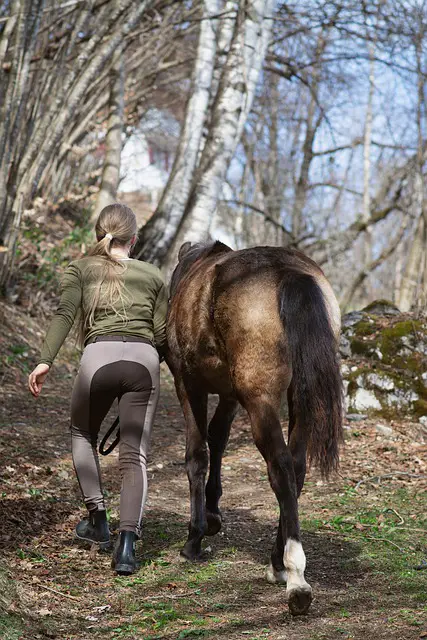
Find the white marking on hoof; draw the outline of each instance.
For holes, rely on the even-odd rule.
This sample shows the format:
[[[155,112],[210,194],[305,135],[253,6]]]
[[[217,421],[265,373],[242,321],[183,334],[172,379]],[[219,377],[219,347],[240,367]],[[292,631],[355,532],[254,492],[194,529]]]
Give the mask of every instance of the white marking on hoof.
[[[273,568],[271,561],[268,567],[266,575],[267,581],[271,584],[287,584],[287,576],[286,571],[282,570],[283,571],[278,571]]]
[[[287,595],[291,610],[291,613],[295,614],[304,613],[307,611],[312,599],[312,590],[310,586],[306,581],[304,575],[306,564],[306,558],[301,543],[291,538],[288,538],[285,546],[284,557],[284,563],[286,570],[288,579],[287,584]],[[303,600],[300,604],[296,604],[299,599]],[[296,606],[291,607],[294,602]],[[296,612],[292,611],[293,607]]]

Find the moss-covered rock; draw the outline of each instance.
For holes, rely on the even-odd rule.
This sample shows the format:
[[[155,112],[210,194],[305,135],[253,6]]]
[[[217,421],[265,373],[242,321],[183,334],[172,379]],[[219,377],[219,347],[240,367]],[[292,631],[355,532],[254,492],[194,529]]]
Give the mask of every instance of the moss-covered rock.
[[[414,417],[427,416],[427,322],[410,314],[396,313],[396,307],[387,301],[377,301],[359,312],[353,312],[343,317],[342,344],[346,346],[346,352],[341,348],[341,354],[347,363],[344,369],[348,408],[353,412],[371,413],[388,417],[410,415]]]
[[[366,312],[371,315],[392,316],[397,316],[401,314],[400,310],[395,304],[390,301],[386,299],[378,299],[367,305],[362,311]]]

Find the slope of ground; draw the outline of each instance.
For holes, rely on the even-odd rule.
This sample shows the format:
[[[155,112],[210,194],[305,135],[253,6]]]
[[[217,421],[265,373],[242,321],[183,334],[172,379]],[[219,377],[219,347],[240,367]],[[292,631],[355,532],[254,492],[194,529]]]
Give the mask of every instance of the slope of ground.
[[[206,542],[207,561],[199,564],[181,563],[178,552],[185,539],[189,507],[187,481],[183,464],[185,434],[183,422],[168,371],[163,369],[163,384],[149,464],[149,497],[145,516],[143,538],[137,549],[142,568],[135,576],[120,579],[111,571],[109,553],[94,554],[74,541],[73,528],[84,513],[71,462],[68,428],[68,409],[73,375],[77,360],[71,344],[67,347],[38,402],[31,398],[25,387],[25,374],[33,364],[41,328],[12,307],[3,306],[1,355],[3,380],[0,413],[1,522],[0,535],[1,560],[0,577],[9,595],[0,606],[0,637],[5,640],[55,638],[62,640],[106,639],[182,640],[188,638],[298,640],[344,639],[412,640],[427,637],[427,571],[423,570],[427,555],[426,525],[427,499],[426,437],[420,424],[363,420],[346,424],[346,440],[340,473],[329,483],[323,483],[315,472],[309,473],[300,503],[304,547],[307,555],[307,576],[316,596],[308,616],[293,619],[287,611],[284,588],[267,584],[264,574],[277,523],[278,511],[261,457],[253,445],[246,413],[242,412],[236,420],[224,462],[223,531]],[[117,530],[119,480],[116,452],[102,461],[111,528]]]

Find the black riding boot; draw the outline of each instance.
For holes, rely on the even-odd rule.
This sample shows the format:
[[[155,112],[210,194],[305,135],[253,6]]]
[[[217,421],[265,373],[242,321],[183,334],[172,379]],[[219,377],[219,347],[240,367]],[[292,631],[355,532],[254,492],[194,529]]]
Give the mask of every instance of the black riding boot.
[[[110,534],[105,510],[95,511],[89,512],[89,517],[80,521],[76,527],[76,535],[79,539],[99,544],[100,548],[108,548],[110,541]]]
[[[135,572],[137,568],[137,565],[135,555],[135,543],[138,538],[134,532],[130,531],[121,531],[119,535],[113,555],[111,567],[120,575],[129,575]]]

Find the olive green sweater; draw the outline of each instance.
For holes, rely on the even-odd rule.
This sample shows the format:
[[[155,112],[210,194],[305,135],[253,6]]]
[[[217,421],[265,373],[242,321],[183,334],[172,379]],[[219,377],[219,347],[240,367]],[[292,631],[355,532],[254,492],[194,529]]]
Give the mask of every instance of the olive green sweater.
[[[148,263],[130,259],[122,261],[125,267],[123,275],[127,303],[125,319],[121,307],[117,309],[98,307],[95,313],[94,323],[85,335],[85,344],[92,338],[102,335],[125,335],[142,337],[150,340],[160,353],[164,349],[166,338],[166,319],[168,299],[167,290],[159,269]],[[49,327],[41,352],[39,363],[51,365],[64,341],[72,327],[80,309],[85,303],[85,296],[93,283],[100,258],[86,257],[70,263],[64,274],[61,285],[61,295],[59,305]]]

